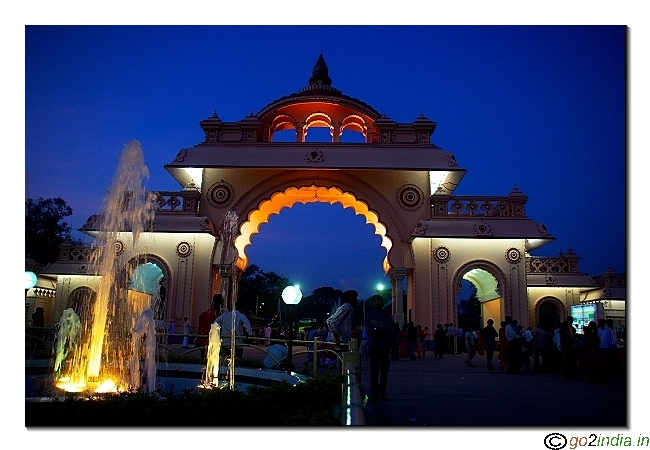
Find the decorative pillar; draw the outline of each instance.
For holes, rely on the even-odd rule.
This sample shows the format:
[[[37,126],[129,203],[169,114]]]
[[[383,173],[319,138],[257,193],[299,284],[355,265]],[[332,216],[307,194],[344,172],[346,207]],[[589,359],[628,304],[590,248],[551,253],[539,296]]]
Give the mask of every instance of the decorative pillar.
[[[402,268],[393,268],[391,276],[391,282],[393,289],[393,312],[394,320],[398,323],[401,328],[405,322],[406,314],[406,309],[404,304],[403,285],[403,280],[407,274],[406,268],[400,267]]]
[[[333,139],[333,142],[336,143],[340,142],[341,130],[341,123],[339,122],[334,122],[331,127],[331,131]]]
[[[296,133],[296,142],[305,142],[305,123],[301,122],[296,122],[296,129],[295,127]]]

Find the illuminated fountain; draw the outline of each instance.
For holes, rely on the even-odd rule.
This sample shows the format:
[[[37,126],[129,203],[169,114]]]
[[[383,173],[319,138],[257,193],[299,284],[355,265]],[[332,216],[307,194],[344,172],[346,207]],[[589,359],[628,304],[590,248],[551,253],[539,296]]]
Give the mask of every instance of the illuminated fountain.
[[[87,299],[89,310],[88,314],[83,314],[79,339],[68,357],[69,361],[60,361],[60,374],[55,374],[57,387],[66,391],[81,392],[112,392],[142,389],[151,391],[155,384],[155,329],[153,325],[153,313],[146,311],[154,309],[152,296],[130,287],[129,283],[135,267],[132,261],[140,260],[147,252],[143,232],[150,230],[154,217],[154,197],[145,191],[144,184],[149,177],[149,171],[144,162],[144,155],[140,143],[134,140],[126,144],[121,155],[117,170],[105,201],[104,213],[98,216],[93,228],[98,231],[97,242],[93,249],[90,266],[96,269],[94,274],[99,277],[96,295]]]
[[[54,368],[55,374],[60,374],[63,363],[69,354],[75,350],[78,344],[81,331],[81,323],[79,317],[72,308],[64,310],[58,325],[58,330],[54,346],[54,351],[55,357]]]
[[[234,243],[235,234],[238,228],[238,215],[231,210],[226,213],[222,222],[219,234],[222,245],[221,262],[221,291],[226,307],[232,311],[231,318],[232,318],[230,344],[230,357],[228,362],[229,370],[229,386],[230,390],[235,390],[235,371],[236,337],[236,324],[235,301],[237,294],[236,290],[237,284],[232,276],[232,268],[237,256],[237,250]]]
[[[199,387],[207,388],[220,387],[219,380],[221,341],[221,328],[219,324],[213,323],[211,326],[208,337],[207,360],[206,370],[202,385]]]

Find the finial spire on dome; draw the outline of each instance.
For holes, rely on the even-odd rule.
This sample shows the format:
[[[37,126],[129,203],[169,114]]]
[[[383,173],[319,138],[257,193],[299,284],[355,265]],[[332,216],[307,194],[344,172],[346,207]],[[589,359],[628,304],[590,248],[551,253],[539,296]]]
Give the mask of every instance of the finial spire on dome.
[[[323,56],[321,48],[321,53],[317,61],[314,66],[312,71],[312,75],[309,80],[309,85],[319,84],[330,86],[332,85],[332,80],[328,74],[329,70]]]

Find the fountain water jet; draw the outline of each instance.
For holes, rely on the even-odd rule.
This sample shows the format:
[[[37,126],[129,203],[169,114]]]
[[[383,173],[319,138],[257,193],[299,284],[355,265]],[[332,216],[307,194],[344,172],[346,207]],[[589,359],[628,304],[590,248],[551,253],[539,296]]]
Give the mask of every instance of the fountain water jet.
[[[132,379],[129,373],[131,369],[128,362],[140,357],[133,353],[140,350],[139,346],[134,346],[131,337],[136,321],[143,311],[153,307],[151,295],[130,289],[128,283],[136,261],[147,254],[146,245],[143,233],[151,229],[155,213],[154,204],[155,196],[150,195],[144,188],[144,183],[149,177],[149,171],[144,161],[144,155],[140,143],[135,140],[126,144],[122,152],[114,179],[105,200],[104,212],[97,218],[98,244],[94,245],[90,267],[96,268],[94,275],[99,277],[98,289],[91,313],[80,334],[80,343],[65,374],[58,378],[57,386],[65,390],[84,390],[103,391],[107,389],[121,391],[140,388],[141,384]],[[148,339],[152,333],[147,331]],[[155,328],[153,334],[155,345]]]
[[[219,324],[213,323],[211,326],[208,337],[207,360],[206,371],[203,383],[204,386],[219,386],[218,382],[220,365],[221,337],[220,335],[221,331]]]
[[[236,340],[235,300],[236,296],[236,284],[232,277],[232,267],[236,260],[237,254],[237,250],[234,245],[235,234],[239,224],[238,215],[230,209],[225,215],[221,225],[219,234],[222,245],[221,264],[221,291],[226,307],[233,312],[232,317],[230,342],[229,375],[229,382],[230,390],[235,390],[235,360],[236,348],[235,344]]]
[[[77,346],[81,331],[81,323],[79,317],[72,308],[64,310],[58,324],[58,330],[55,341],[54,350],[55,361],[54,366],[54,370],[56,374],[60,374],[63,364],[69,353],[74,352]]]

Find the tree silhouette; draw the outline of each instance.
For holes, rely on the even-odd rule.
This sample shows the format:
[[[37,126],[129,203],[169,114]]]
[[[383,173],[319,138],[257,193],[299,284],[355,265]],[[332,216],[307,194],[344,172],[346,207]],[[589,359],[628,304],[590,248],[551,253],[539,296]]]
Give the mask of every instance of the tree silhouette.
[[[45,265],[57,261],[59,257],[59,245],[65,241],[72,240],[70,225],[63,220],[74,213],[72,209],[61,197],[47,199],[39,198],[37,200],[27,199],[25,203],[25,258],[31,258],[40,264]]]

